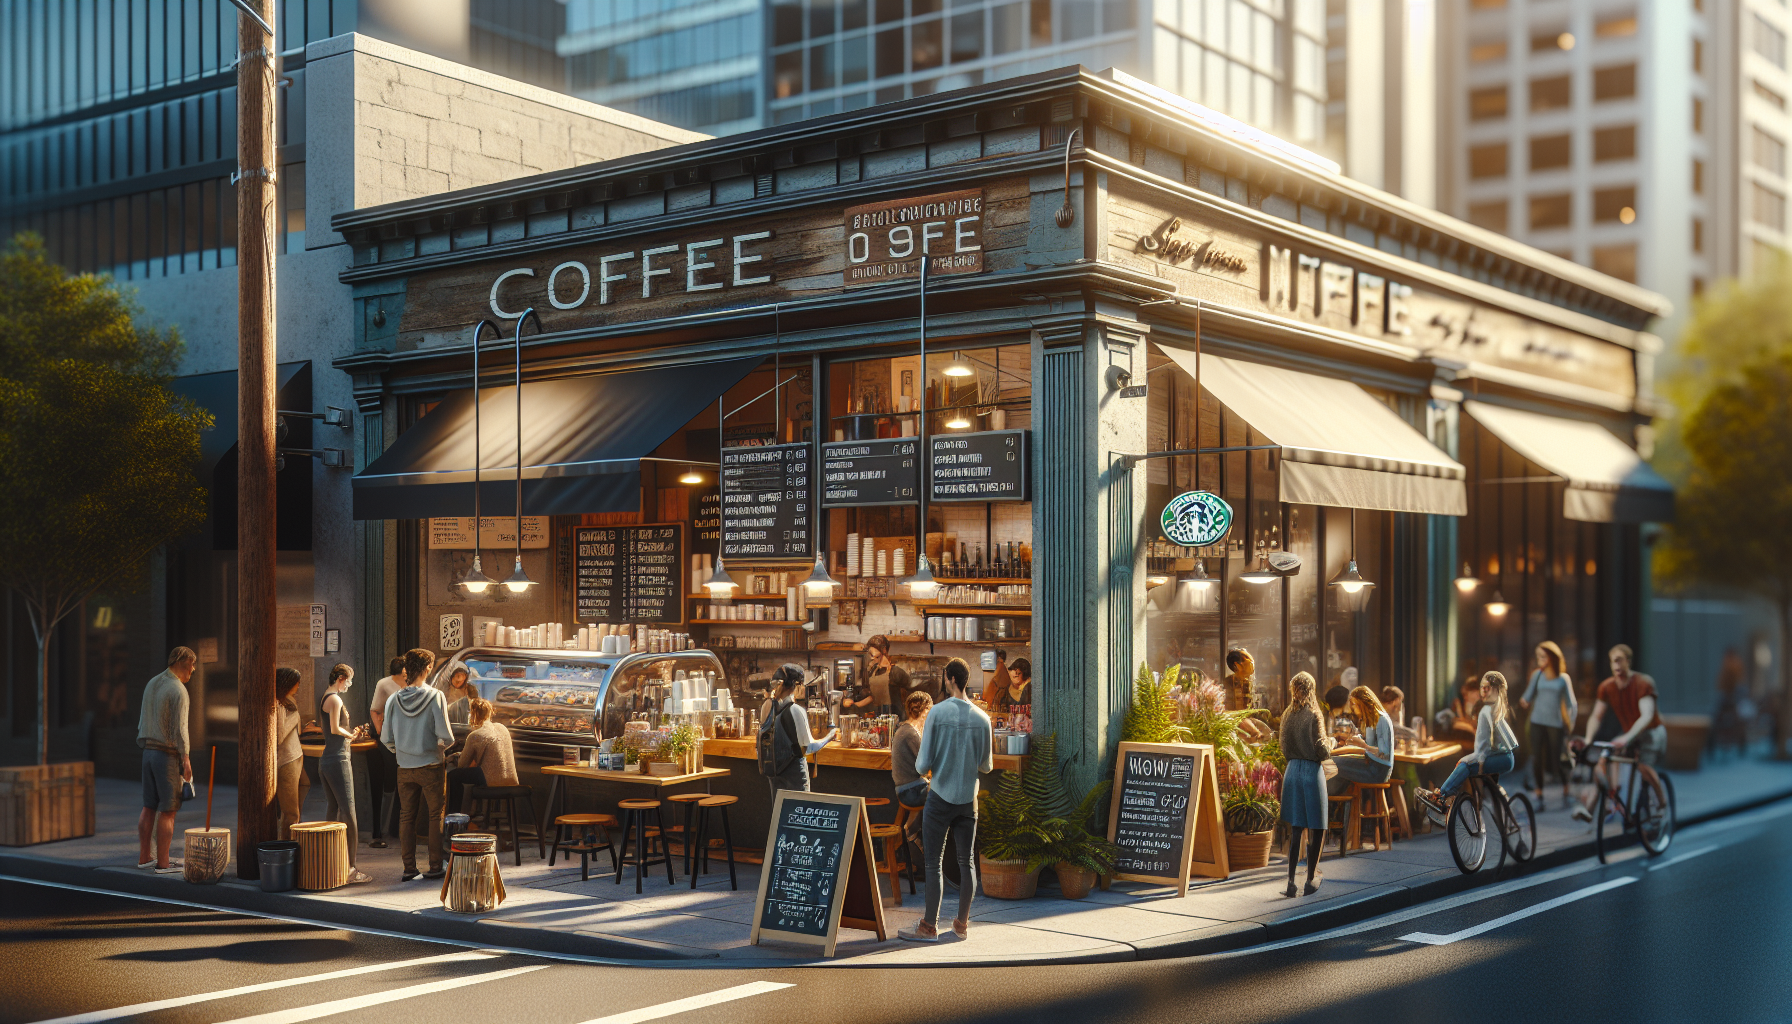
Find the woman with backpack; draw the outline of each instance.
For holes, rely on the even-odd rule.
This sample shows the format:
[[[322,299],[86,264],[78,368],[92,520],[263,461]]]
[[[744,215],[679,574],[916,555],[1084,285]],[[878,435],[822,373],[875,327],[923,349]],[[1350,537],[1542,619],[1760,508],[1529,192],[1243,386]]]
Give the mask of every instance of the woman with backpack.
[[[831,730],[818,740],[810,732],[807,713],[801,704],[805,691],[804,671],[800,665],[786,663],[776,670],[771,679],[771,697],[764,708],[757,738],[758,761],[761,773],[767,780],[772,800],[776,801],[778,792],[785,789],[809,791],[810,785],[806,756],[822,749],[835,738],[837,730]]]

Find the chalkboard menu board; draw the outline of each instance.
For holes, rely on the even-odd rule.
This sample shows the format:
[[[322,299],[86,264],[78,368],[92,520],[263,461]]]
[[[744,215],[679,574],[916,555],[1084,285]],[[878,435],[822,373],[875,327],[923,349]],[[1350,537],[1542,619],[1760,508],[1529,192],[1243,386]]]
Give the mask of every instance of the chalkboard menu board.
[[[1191,872],[1225,878],[1227,866],[1211,745],[1122,743],[1117,756],[1113,797],[1110,806],[1109,838],[1119,848],[1115,877],[1177,885],[1185,892]]]
[[[812,556],[811,535],[812,531],[811,462],[814,450],[808,444],[723,448],[721,457],[722,555],[727,558],[750,559],[806,559]]]
[[[576,530],[575,571],[575,597],[577,620],[583,623],[682,623],[685,552],[683,524],[654,525],[583,528]]]
[[[930,461],[930,502],[973,501],[1028,501],[1028,430],[1003,430],[965,434],[935,435],[929,439]]]
[[[712,547],[720,539],[721,513],[721,499],[718,491],[706,491],[699,496],[696,516],[692,524],[695,535],[693,541],[700,551]]]
[[[823,445],[822,507],[844,507],[906,504],[918,501],[919,473],[918,438],[891,439],[828,443]]]
[[[832,956],[841,925],[875,931],[880,939],[885,938],[881,893],[877,882],[865,805],[861,797],[785,790],[776,795],[756,903],[751,940],[756,945],[764,935],[806,944],[823,945],[826,956]]]

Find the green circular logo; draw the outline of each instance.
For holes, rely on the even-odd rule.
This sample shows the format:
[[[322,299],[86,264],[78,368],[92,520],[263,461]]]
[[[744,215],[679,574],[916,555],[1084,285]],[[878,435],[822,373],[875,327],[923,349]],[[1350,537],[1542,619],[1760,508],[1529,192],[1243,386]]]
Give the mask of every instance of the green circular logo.
[[[1217,543],[1227,535],[1234,518],[1233,509],[1222,499],[1213,493],[1204,491],[1189,491],[1178,495],[1165,506],[1161,518],[1163,533],[1171,542],[1186,547],[1205,547]]]

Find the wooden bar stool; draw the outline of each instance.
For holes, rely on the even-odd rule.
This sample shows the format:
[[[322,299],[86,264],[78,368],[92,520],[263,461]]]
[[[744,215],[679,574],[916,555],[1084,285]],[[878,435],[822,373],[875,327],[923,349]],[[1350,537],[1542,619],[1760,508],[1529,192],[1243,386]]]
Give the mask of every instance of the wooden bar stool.
[[[871,809],[885,807],[889,806],[891,802],[889,798],[875,797],[864,798],[864,804],[866,808],[867,820],[870,820]]]
[[[529,812],[528,821],[538,843],[538,856],[546,858],[545,838],[536,823],[531,790],[526,785],[497,787],[470,787],[471,810],[477,812],[485,829],[494,835],[499,834],[491,813],[497,808],[503,808],[517,867],[521,865],[521,838],[527,837],[519,835],[517,800],[527,801]]]
[[[898,868],[898,848],[900,848],[902,865],[907,871],[911,895],[915,893],[913,874],[907,848],[906,836],[901,826],[893,824],[874,824],[869,827],[873,844],[882,842],[883,854],[877,870],[889,874],[894,905],[900,906],[902,902],[901,884],[904,871]]]
[[[611,857],[613,868],[619,864],[618,855],[610,835],[610,830],[619,827],[617,817],[608,814],[591,813],[587,814],[563,814],[555,818],[555,838],[548,857],[550,868],[561,850],[569,852],[577,851],[581,857],[581,880],[589,880],[589,858],[596,850],[606,850]]]
[[[1389,792],[1396,821],[1394,837],[1411,840],[1414,835],[1407,798],[1404,789],[1404,779],[1396,777],[1389,781]]]
[[[709,856],[708,833],[709,810],[719,811],[722,826],[725,854],[729,869],[731,890],[739,890],[728,813],[728,808],[738,802],[738,797],[731,795],[711,795],[703,794],[695,803],[695,823],[694,846],[686,845],[697,851],[696,857],[691,863],[691,888],[696,889],[698,873],[707,873]]]
[[[665,798],[669,802],[682,807],[682,819],[680,823],[667,828],[667,832],[675,834],[679,837],[686,860],[687,874],[691,873],[695,851],[692,844],[695,805],[709,794],[700,792],[671,795]]]
[[[903,830],[906,837],[909,824],[912,820],[917,822],[923,817],[924,805],[911,807],[898,801],[896,805],[895,825]],[[911,886],[911,894],[914,890],[913,885],[916,875],[920,870],[920,866],[914,862],[914,858],[905,841],[902,848]],[[917,827],[915,841],[920,842],[919,830]]]
[[[1328,795],[1328,817],[1327,832],[1338,831],[1339,857],[1347,854],[1349,846],[1348,837],[1352,826],[1357,823],[1357,808],[1358,792],[1356,783],[1351,783],[1345,793],[1336,795]],[[1343,821],[1338,820],[1337,810],[1332,805],[1345,804]]]
[[[1382,838],[1385,833],[1388,848],[1391,849],[1393,841],[1393,818],[1387,797],[1391,783],[1356,783],[1359,799],[1355,812],[1358,827],[1351,829],[1351,837],[1359,850],[1362,844],[1360,827],[1363,822],[1371,823],[1371,840],[1377,853],[1382,849]]]
[[[632,862],[636,867],[637,894],[641,894],[645,870],[648,866],[664,863],[667,870],[668,885],[676,884],[668,848],[664,840],[660,809],[663,803],[656,799],[624,799],[617,804],[624,813],[621,856],[616,859],[615,884],[621,884],[624,866]],[[655,857],[649,848],[649,839],[660,839],[660,853]],[[634,842],[634,854],[631,860],[629,853],[631,834]],[[649,827],[646,820],[650,812],[655,826]]]

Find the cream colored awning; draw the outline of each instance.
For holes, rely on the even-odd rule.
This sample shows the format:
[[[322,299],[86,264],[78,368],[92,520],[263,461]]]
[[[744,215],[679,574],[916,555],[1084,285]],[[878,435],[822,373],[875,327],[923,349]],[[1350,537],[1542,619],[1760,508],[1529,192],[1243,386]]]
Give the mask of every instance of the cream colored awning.
[[[1673,488],[1628,445],[1596,423],[1467,400],[1463,409],[1515,452],[1565,481],[1564,517],[1575,521],[1633,523],[1670,521],[1673,517]]]
[[[1225,406],[1281,448],[1280,499],[1285,502],[1460,516],[1466,514],[1465,469],[1382,403],[1352,382],[1205,354],[1201,358],[1200,384]],[[1162,351],[1193,377],[1196,373],[1194,352],[1166,347]]]

